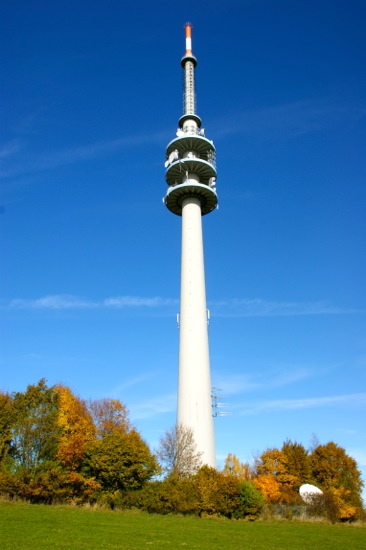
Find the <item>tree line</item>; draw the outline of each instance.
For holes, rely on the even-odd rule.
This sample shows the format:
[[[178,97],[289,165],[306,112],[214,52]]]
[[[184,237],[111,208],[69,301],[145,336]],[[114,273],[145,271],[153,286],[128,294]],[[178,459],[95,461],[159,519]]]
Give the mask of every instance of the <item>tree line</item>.
[[[323,445],[317,444],[309,452],[302,444],[288,440],[284,442],[281,449],[268,449],[256,457],[253,464],[243,463],[233,454],[229,454],[221,471],[202,465],[191,430],[183,427],[175,427],[163,434],[158,448],[153,452],[130,421],[126,407],[117,399],[82,400],[65,385],[48,386],[44,378],[36,384],[28,386],[24,392],[5,393],[0,391],[0,493],[10,498],[24,499],[32,503],[94,503],[123,508],[137,508],[155,513],[216,514],[232,518],[257,518],[264,508],[279,506],[290,510],[303,505],[298,488],[305,483],[314,483],[324,492],[307,508],[316,515],[324,515],[333,521],[358,519],[364,515],[361,496],[363,483],[355,460],[333,441]]]

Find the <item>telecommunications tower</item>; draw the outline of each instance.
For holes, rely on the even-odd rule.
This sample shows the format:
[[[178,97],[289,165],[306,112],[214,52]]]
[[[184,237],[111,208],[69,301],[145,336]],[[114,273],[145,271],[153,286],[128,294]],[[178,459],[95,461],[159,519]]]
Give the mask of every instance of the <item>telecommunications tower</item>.
[[[213,142],[205,137],[200,118],[196,113],[196,105],[194,75],[197,61],[192,52],[192,23],[185,23],[186,51],[181,61],[183,72],[183,99],[184,109],[178,123],[177,137],[168,144],[166,154],[166,180],[169,186],[164,202],[169,210],[182,218],[181,294],[180,299],[179,330],[179,364],[177,425],[191,429],[194,436],[197,449],[201,454],[202,463],[214,467],[216,466],[211,390],[211,383],[208,332],[209,316],[206,303],[202,226],[201,217],[217,208],[215,150]]]

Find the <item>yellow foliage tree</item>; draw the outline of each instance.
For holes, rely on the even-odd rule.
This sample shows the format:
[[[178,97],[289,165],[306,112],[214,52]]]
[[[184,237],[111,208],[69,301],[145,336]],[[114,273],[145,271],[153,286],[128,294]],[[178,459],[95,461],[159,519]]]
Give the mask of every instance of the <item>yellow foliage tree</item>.
[[[96,437],[96,430],[91,416],[84,401],[74,395],[68,387],[60,385],[55,387],[59,402],[57,424],[60,429],[59,443],[58,447],[57,458],[63,465],[71,470],[76,470],[80,465],[84,457],[86,445]]]
[[[229,475],[235,477],[239,481],[250,480],[252,476],[250,465],[247,463],[240,462],[239,458],[235,454],[229,453],[226,458],[222,472],[225,475]]]
[[[256,470],[259,475],[266,474],[270,474],[277,478],[282,475],[285,475],[287,472],[287,459],[285,454],[281,451],[275,448],[271,448],[273,449],[268,449],[261,454],[259,458],[256,462]]]

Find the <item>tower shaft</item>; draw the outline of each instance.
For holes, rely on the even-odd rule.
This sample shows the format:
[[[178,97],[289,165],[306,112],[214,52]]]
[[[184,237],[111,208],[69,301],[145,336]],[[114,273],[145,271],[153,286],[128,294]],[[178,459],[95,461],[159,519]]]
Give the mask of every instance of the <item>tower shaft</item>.
[[[215,452],[211,394],[211,383],[208,332],[208,323],[206,303],[202,223],[200,200],[194,196],[183,200],[182,217],[182,240],[180,318],[178,399],[177,424],[192,429],[198,449],[202,454],[202,463],[215,467]]]

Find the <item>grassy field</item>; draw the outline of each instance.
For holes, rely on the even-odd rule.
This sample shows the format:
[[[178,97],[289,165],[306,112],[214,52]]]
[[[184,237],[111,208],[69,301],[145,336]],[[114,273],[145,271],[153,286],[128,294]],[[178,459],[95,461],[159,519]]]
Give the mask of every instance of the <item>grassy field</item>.
[[[162,516],[130,512],[117,512],[56,506],[31,505],[1,502],[0,507],[0,548],[4,550],[81,549],[90,550],[99,549],[108,550],[112,549],[135,550],[155,548],[215,550],[219,549],[242,550],[302,550],[306,549],[357,550],[366,549],[366,528],[341,525],[331,525],[315,523],[285,522],[247,522],[213,519],[202,519],[190,517]]]

